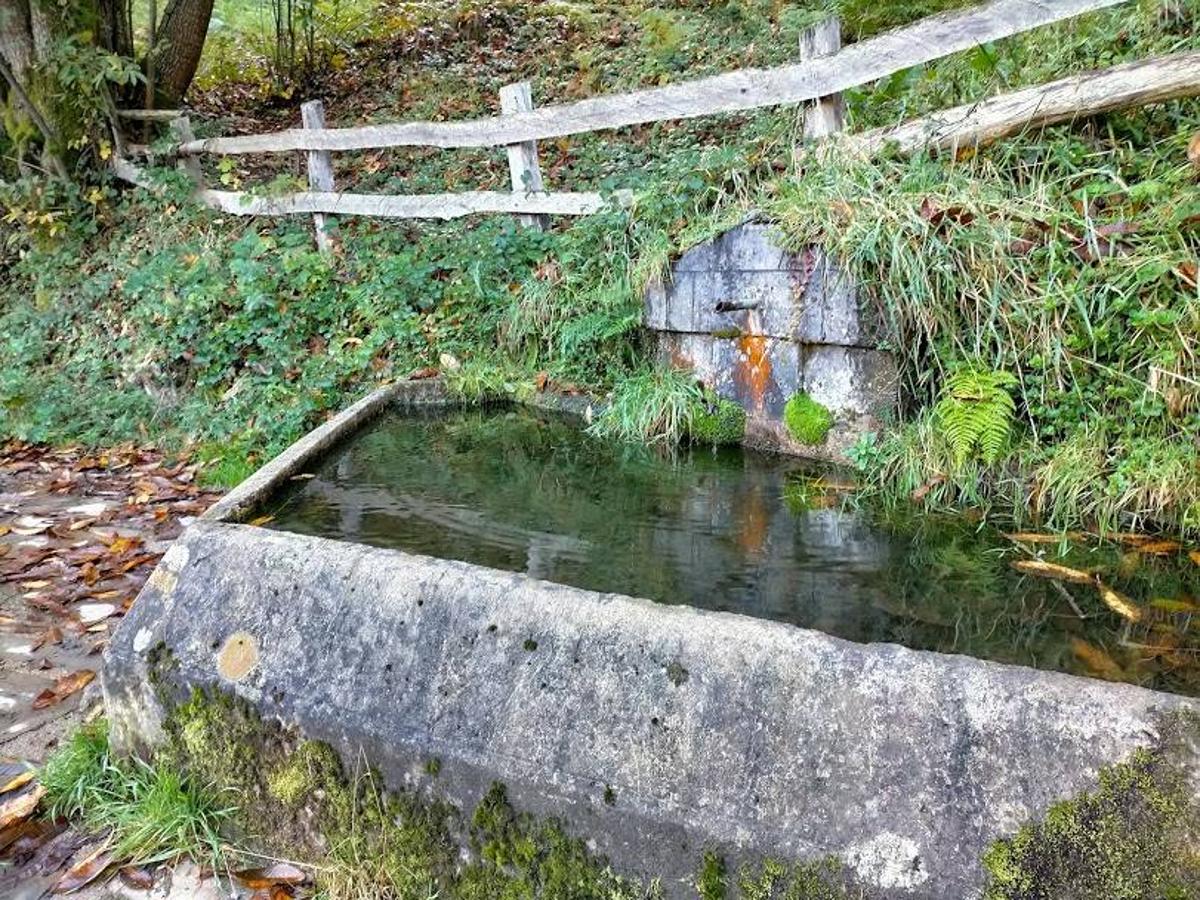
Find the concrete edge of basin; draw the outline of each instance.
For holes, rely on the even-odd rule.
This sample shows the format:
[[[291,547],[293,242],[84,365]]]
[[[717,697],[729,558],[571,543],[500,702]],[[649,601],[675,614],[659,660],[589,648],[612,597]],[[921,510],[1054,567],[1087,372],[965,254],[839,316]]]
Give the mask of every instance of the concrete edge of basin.
[[[840,857],[876,898],[967,898],[981,883],[980,856],[991,841],[1093,784],[1099,769],[1157,741],[1162,714],[1198,706],[1185,698],[1073,676],[883,644],[862,645],[781,623],[578,589],[470,564],[230,523],[196,523],[171,547],[108,648],[102,685],[117,745],[150,746],[164,737],[152,659],[162,647],[173,661],[169,679],[177,689],[214,688],[239,696],[266,717],[333,744],[347,760],[366,756],[392,787],[411,786],[425,758],[439,757],[443,774],[422,785],[468,811],[492,782],[505,783],[517,808],[558,818],[622,870],[662,875],[682,898],[704,845],[741,859]],[[221,650],[237,635],[254,646],[253,665],[227,671]]]
[[[444,406],[453,402],[439,379],[422,379],[392,383],[376,389],[300,438],[213,504],[199,519],[210,522],[237,522],[245,518],[289,479],[320,458],[333,446],[392,406]]]

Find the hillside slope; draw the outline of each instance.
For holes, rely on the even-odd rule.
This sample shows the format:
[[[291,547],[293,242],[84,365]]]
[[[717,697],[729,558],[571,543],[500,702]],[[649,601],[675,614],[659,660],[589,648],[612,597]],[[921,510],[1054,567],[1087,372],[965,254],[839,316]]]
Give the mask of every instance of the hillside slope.
[[[718,117],[542,143],[542,168],[554,189],[635,189],[638,205],[531,233],[502,218],[450,223],[343,222],[344,252],[332,265],[314,252],[305,222],[235,220],[192,207],[180,184],[165,198],[111,186],[72,192],[29,183],[8,187],[4,301],[0,308],[0,436],[99,444],[146,436],[170,445],[198,442],[215,478],[228,482],[379,379],[399,377],[451,355],[464,362],[454,379],[470,395],[531,390],[536,375],[601,391],[621,387],[649,365],[639,328],[641,285],[683,248],[757,208],[777,219],[794,242],[820,240],[834,247],[890,318],[908,389],[905,421],[895,433],[858,448],[864,481],[892,499],[919,491],[927,504],[978,505],[1063,527],[1151,522],[1184,531],[1200,529],[1200,372],[1196,361],[1200,340],[1200,192],[1186,146],[1200,126],[1198,104],[1180,102],[1047,130],[963,159],[795,160],[796,110]],[[794,58],[799,31],[828,10],[761,0],[707,2],[458,2],[382,6],[353,44],[338,48],[323,71],[285,98],[263,85],[253,60],[209,60],[207,88],[194,99],[201,134],[259,131],[292,123],[299,98],[323,96],[333,123],[464,117],[495,111],[500,85],[529,78],[541,104]],[[1199,46],[1200,0],[1129,4],[903,73],[848,95],[852,128],[863,128],[1113,62]],[[504,185],[508,174],[500,152],[430,150],[343,154],[336,161],[339,187],[388,191],[480,190]],[[947,372],[1009,372],[1018,416],[1002,458],[986,463],[953,451],[932,412]],[[302,173],[300,159],[245,159],[209,169],[209,179],[239,186],[293,184]],[[838,5],[848,37],[869,34],[949,4],[869,4],[855,0]],[[245,53],[236,41],[213,44],[224,53]]]

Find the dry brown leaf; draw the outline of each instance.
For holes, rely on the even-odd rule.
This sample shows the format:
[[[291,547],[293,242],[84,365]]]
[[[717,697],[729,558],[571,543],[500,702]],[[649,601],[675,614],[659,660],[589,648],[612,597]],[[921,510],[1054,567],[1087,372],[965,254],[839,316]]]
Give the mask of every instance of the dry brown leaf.
[[[120,869],[118,874],[122,882],[133,888],[141,890],[149,890],[154,886],[155,880],[154,875],[149,869],[139,866],[125,866]]]
[[[30,817],[36,810],[39,802],[45,792],[45,788],[39,784],[35,784],[26,790],[0,802],[0,829],[5,829]]]
[[[1139,621],[1143,618],[1144,610],[1125,595],[1106,585],[1101,582],[1097,582],[1097,587],[1101,598],[1106,605],[1112,610],[1123,617],[1133,622]]]
[[[9,778],[6,783],[0,786],[0,794],[8,793],[19,789],[30,783],[36,776],[35,770],[31,769],[25,769],[25,770]]]
[[[267,867],[244,870],[236,873],[235,877],[248,888],[255,889],[270,888],[277,885],[298,885],[307,880],[307,874],[299,868],[288,863],[279,862]]]
[[[1193,166],[1200,168],[1200,131],[1197,131],[1189,140],[1187,151],[1187,157]]]
[[[1035,576],[1048,578],[1080,584],[1093,584],[1097,581],[1090,573],[1061,565],[1034,559],[1013,561],[1012,567],[1021,573]]]
[[[75,891],[95,881],[108,867],[113,857],[107,841],[103,841],[83,854],[82,858],[63,874],[59,880],[51,889],[52,893],[60,894]]]
[[[56,704],[80,690],[92,681],[96,674],[93,670],[83,669],[61,677],[50,687],[41,692],[33,702],[32,708],[36,710],[48,707]]]
[[[1200,566],[1200,550],[1191,550],[1188,554],[1190,560],[1197,565]]]

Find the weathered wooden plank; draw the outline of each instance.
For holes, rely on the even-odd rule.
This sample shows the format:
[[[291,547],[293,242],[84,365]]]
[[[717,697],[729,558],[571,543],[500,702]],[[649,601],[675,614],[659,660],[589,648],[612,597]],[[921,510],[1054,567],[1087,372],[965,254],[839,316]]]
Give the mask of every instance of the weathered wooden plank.
[[[307,166],[309,187],[314,191],[331,193],[335,190],[331,153],[317,150],[307,152]],[[328,254],[334,251],[336,237],[333,228],[323,213],[315,213],[313,217],[316,244],[320,252]],[[325,127],[325,116],[323,104],[320,100],[312,100],[301,105],[301,114],[302,124],[305,129],[320,130]]]
[[[193,156],[181,155],[177,162],[178,169],[188,175],[197,187],[201,187],[203,178],[200,160]],[[181,116],[171,119],[168,126],[172,135],[182,144],[195,140],[188,116]]]
[[[1025,130],[1074,120],[1123,108],[1200,95],[1200,51],[1143,60],[1070,77],[942,111],[892,127],[873,130],[850,137],[849,146],[870,155],[890,145],[908,153],[924,149],[947,150],[978,146]]]
[[[536,141],[526,141],[508,146],[507,154],[513,191],[519,193],[544,192]],[[512,115],[533,110],[532,90],[530,82],[522,82],[501,87],[500,94],[502,115]],[[523,215],[518,218],[527,227],[543,228],[546,223],[543,217]]]
[[[111,170],[114,176],[131,184],[151,190],[156,190],[160,187],[156,184],[145,169],[122,157],[114,156],[110,163]]]
[[[117,117],[133,121],[159,121],[168,122],[183,115],[183,111],[176,109],[117,109]]]
[[[821,97],[804,110],[803,134],[806,140],[814,140],[843,130],[845,117],[845,103],[841,92]],[[841,20],[834,16],[804,30],[800,38],[800,59],[805,60],[817,59],[837,54],[841,48]]]
[[[499,146],[665,120],[674,120],[806,101],[836,93],[925,62],[1126,0],[996,0],[986,5],[932,17],[845,48],[837,55],[772,69],[748,69],[674,85],[597,98],[506,116],[456,122],[416,122],[329,129],[315,134],[296,128],[270,134],[217,138],[185,143],[179,150],[184,153],[236,154],[304,150],[340,151],[401,146],[468,147]]]
[[[254,196],[248,193],[207,190],[196,195],[201,202],[225,212],[240,215],[310,215],[317,213],[411,219],[450,219],[479,213],[499,213],[545,215],[587,215],[604,209],[609,201],[599,193],[546,193],[527,196],[505,192],[472,192],[420,195],[385,195],[317,192],[303,192],[277,197]]]

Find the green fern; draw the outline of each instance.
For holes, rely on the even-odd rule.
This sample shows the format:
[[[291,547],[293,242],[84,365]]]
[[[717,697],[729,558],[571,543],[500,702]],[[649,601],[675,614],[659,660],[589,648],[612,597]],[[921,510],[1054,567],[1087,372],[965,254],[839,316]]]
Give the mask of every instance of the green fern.
[[[1015,402],[1009,389],[1017,383],[1016,378],[1006,371],[967,370],[951,375],[943,386],[935,411],[939,434],[947,441],[956,463],[961,464],[974,457],[989,465],[998,461],[1009,444],[1015,413]]]

